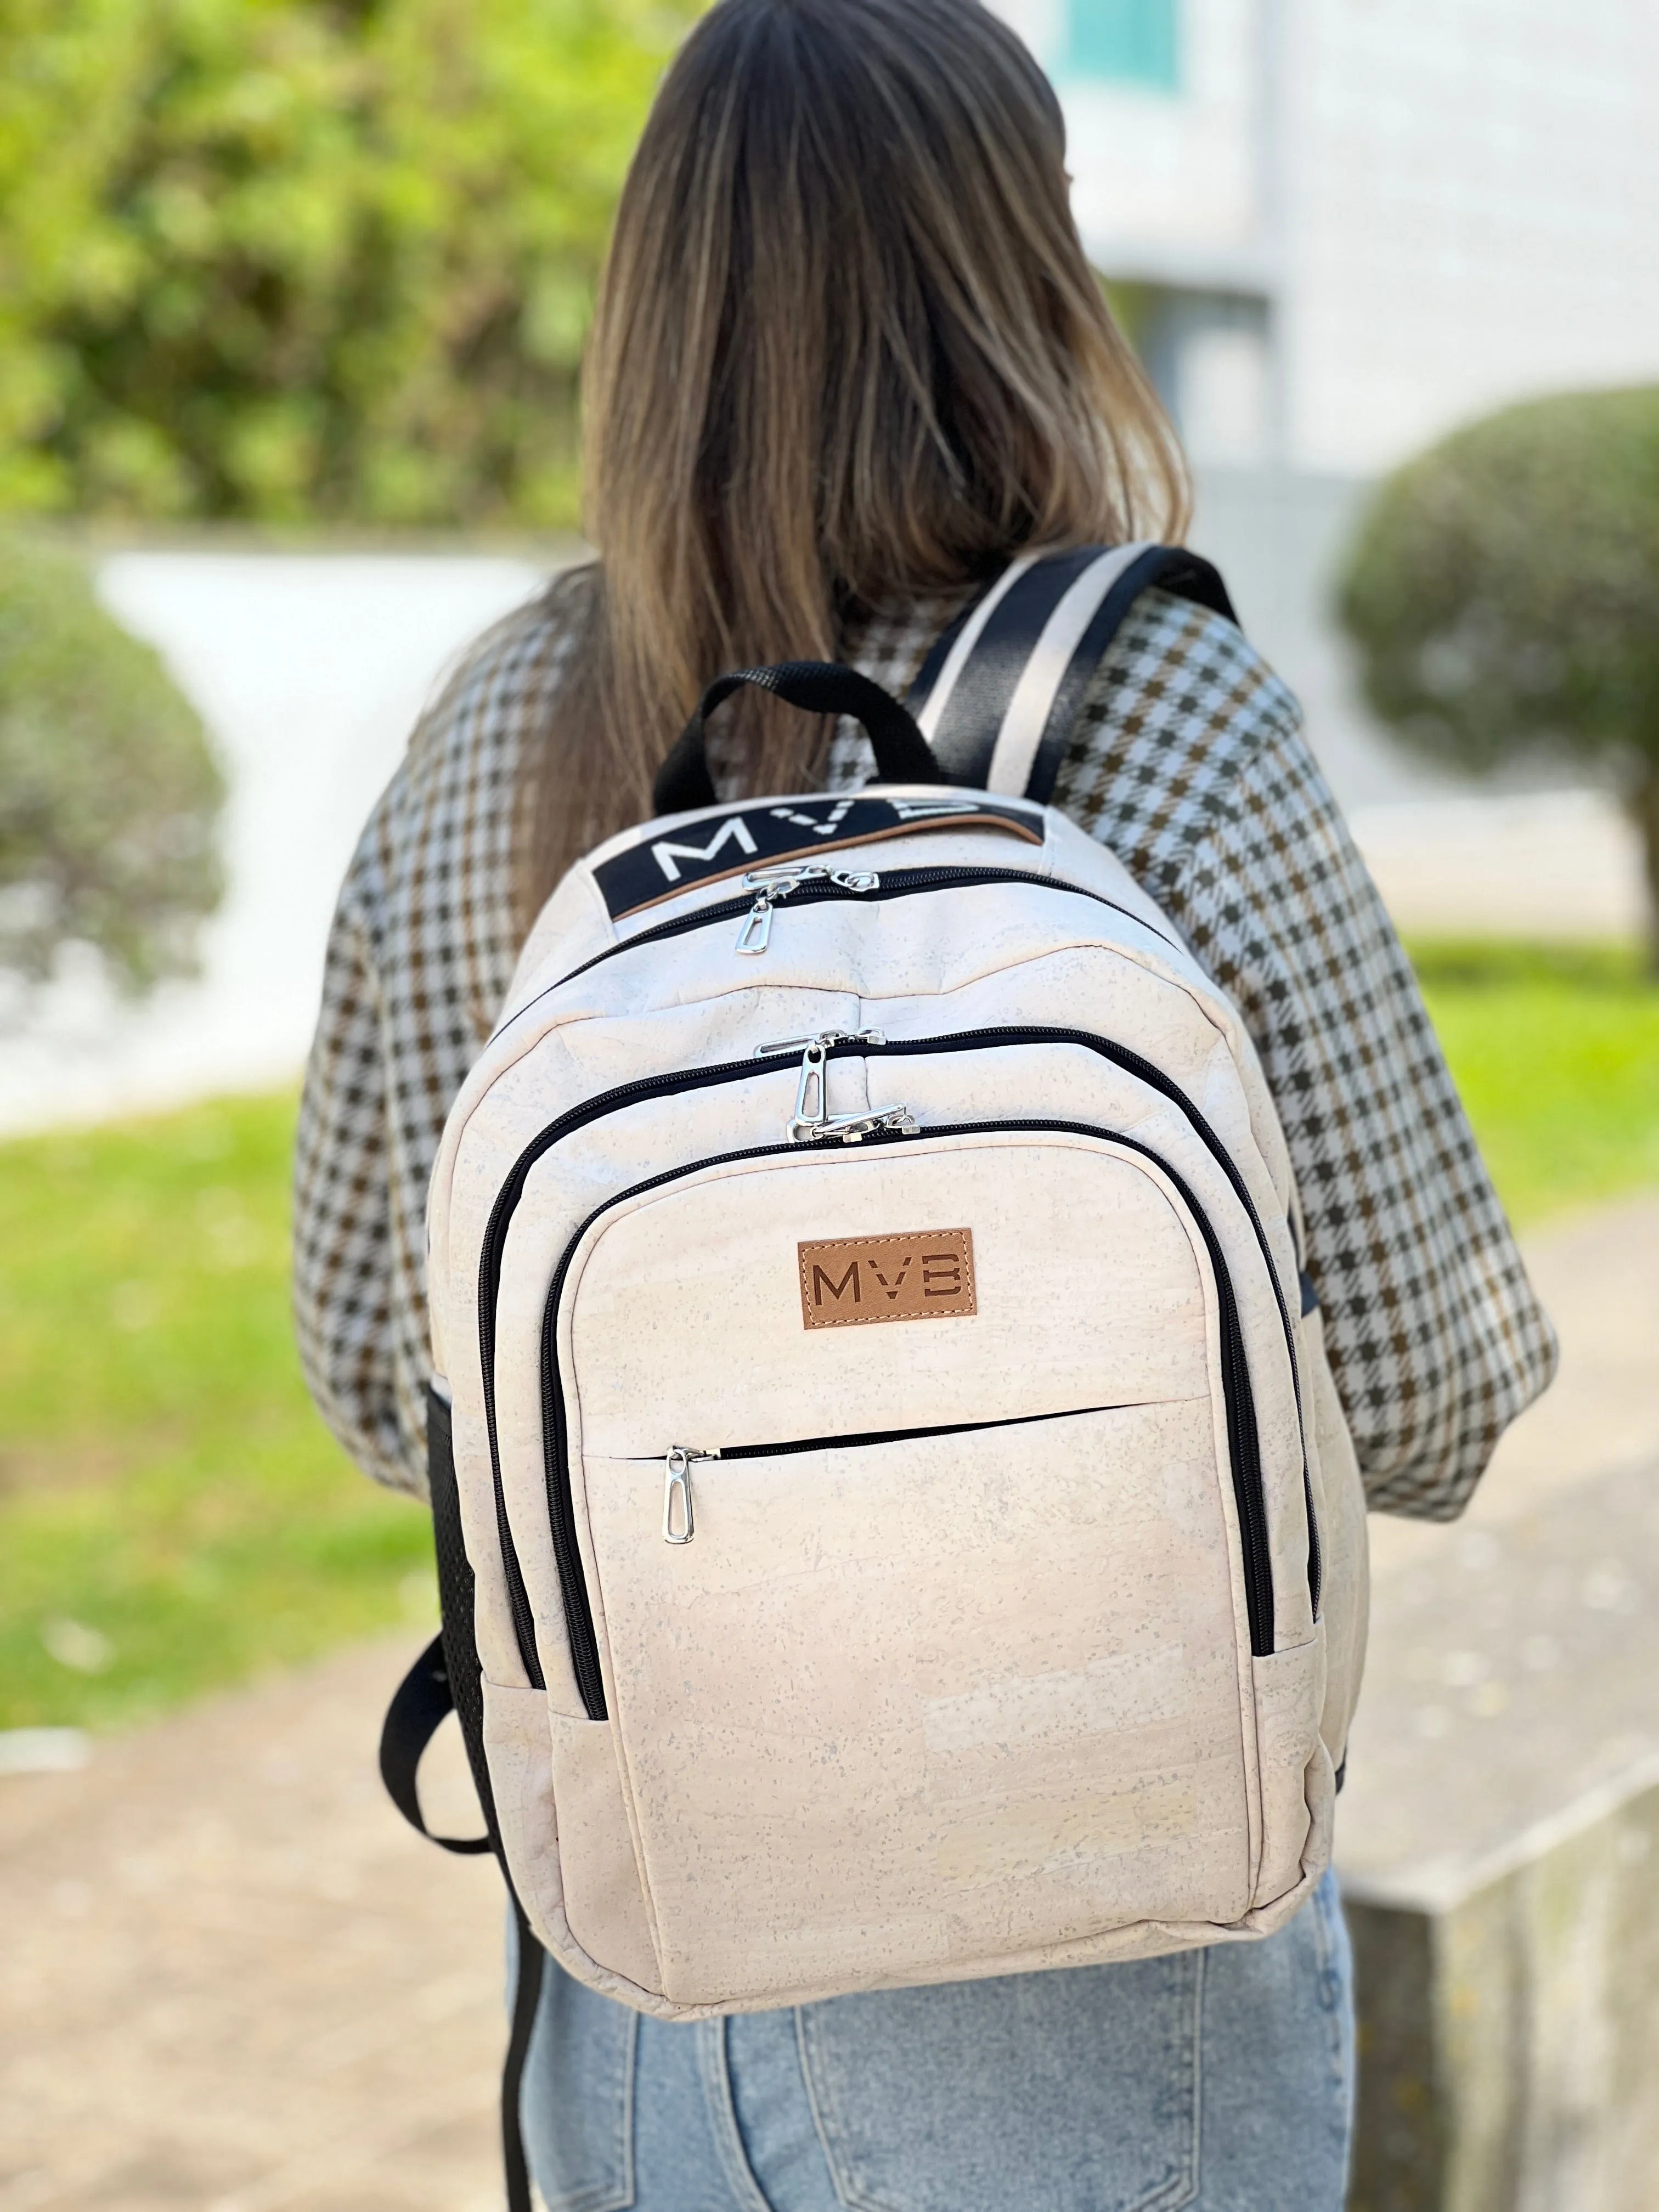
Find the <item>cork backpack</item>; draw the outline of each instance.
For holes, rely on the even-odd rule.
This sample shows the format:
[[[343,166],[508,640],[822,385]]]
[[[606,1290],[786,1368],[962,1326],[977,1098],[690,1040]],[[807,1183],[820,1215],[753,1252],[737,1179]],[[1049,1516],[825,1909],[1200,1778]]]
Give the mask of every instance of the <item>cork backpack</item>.
[[[532,929],[500,1022],[450,1113],[429,1195],[430,1452],[446,1623],[388,1717],[386,1771],[411,1819],[419,1748],[453,1700],[520,1925],[520,2063],[544,1951],[589,1985],[643,2011],[682,2019],[867,1990],[1132,1958],[1277,1929],[1324,1870],[1363,1626],[1358,1484],[1298,1255],[1296,1198],[1280,1126],[1240,1017],[1115,857],[1048,805],[1078,704],[1128,605],[1152,582],[1231,612],[1215,573],[1182,552],[1092,547],[1016,562],[939,641],[906,708],[849,668],[812,663],[738,672],[714,684],[658,779],[659,817],[604,845],[568,873]],[[865,726],[879,774],[864,790],[718,804],[707,768],[703,721],[742,683]]]

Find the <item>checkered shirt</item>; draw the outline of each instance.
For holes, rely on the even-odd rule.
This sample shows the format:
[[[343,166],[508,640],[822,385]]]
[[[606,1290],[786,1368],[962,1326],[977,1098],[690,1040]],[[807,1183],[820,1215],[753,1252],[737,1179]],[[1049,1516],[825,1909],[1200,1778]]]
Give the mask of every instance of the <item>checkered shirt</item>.
[[[1372,1507],[1437,1520],[1460,1511],[1504,1428],[1550,1380],[1556,1348],[1491,1185],[1403,951],[1304,738],[1297,702],[1231,623],[1159,590],[1143,594],[1103,661],[1074,726],[1053,803],[1118,855],[1238,1007],[1255,1042],[1285,1132],[1304,1212],[1306,1264],[1322,1306],[1328,1349]],[[386,1484],[424,1490],[424,1387],[430,1368],[423,1279],[425,1194],[447,1109],[501,1007],[519,949],[511,907],[514,824],[523,762],[553,715],[573,641],[563,617],[538,600],[492,631],[428,716],[366,828],[343,886],[330,940],[320,1019],[305,1081],[295,1173],[295,1310],[303,1368],[325,1419],[361,1466]],[[843,642],[846,658],[901,696],[957,601],[938,598],[875,617]],[[861,731],[842,723],[830,751],[829,787],[855,787],[874,768]]]

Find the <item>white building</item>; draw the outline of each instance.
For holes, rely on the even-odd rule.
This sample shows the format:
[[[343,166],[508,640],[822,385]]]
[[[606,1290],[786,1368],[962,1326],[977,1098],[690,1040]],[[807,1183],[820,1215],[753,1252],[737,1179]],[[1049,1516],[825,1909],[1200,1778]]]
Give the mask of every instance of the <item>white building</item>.
[[[1024,37],[1061,92],[1079,227],[1182,434],[1198,477],[1194,541],[1223,566],[1247,629],[1301,695],[1314,747],[1392,897],[1419,925],[1633,930],[1643,911],[1634,838],[1606,794],[1480,796],[1398,753],[1364,714],[1328,604],[1342,545],[1375,477],[1454,427],[1511,401],[1556,390],[1659,380],[1659,0],[990,0]]]
[[[1091,257],[1108,276],[1133,286],[1137,334],[1200,467],[1277,467],[1340,477],[1372,476],[1454,425],[1511,399],[1558,388],[1659,378],[1659,8],[1650,0],[992,0],[1028,40],[1060,88],[1067,114],[1077,213]]]

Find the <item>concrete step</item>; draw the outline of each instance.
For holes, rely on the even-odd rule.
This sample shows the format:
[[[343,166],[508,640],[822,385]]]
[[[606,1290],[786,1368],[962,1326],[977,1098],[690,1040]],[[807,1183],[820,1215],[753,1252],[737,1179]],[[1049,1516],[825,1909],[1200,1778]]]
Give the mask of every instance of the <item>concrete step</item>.
[[[1528,1246],[1529,1267],[1563,1336],[1559,1384],[1506,1437],[1467,1518],[1449,1528],[1373,1520],[1373,1641],[1338,1820],[1338,1856],[1358,1965],[1362,2092],[1351,2212],[1649,2212],[1659,2189],[1659,1200],[1587,1215]]]

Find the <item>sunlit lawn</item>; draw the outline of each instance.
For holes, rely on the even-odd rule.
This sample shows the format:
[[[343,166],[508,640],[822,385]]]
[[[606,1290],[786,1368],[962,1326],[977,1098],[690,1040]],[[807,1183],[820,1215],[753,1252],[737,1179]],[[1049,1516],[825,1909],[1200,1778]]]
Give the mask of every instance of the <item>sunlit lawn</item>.
[[[1645,1184],[1659,1186],[1659,986],[1632,947],[1551,947],[1441,941],[1411,945],[1428,1004],[1498,1190],[1516,1224],[1525,1227],[1553,1212]]]
[[[426,1620],[431,1612],[428,1526],[422,1510],[356,1474],[312,1411],[298,1373],[287,1312],[287,1216],[293,1101],[287,1097],[216,1103],[151,1121],[0,1146],[0,1726],[128,1721],[221,1682],[403,1618]]]
[[[286,1226],[293,1101],[286,1097],[216,1103],[145,1123],[0,1146],[0,1726],[126,1722],[227,1681],[389,1623],[407,1622],[411,1646],[432,1611],[429,1532],[422,1510],[379,1492],[351,1468],[311,1411],[298,1375],[288,1321]],[[1505,1201],[1522,1223],[1659,1178],[1659,993],[1631,952],[1435,944],[1413,946],[1431,1008]]]

